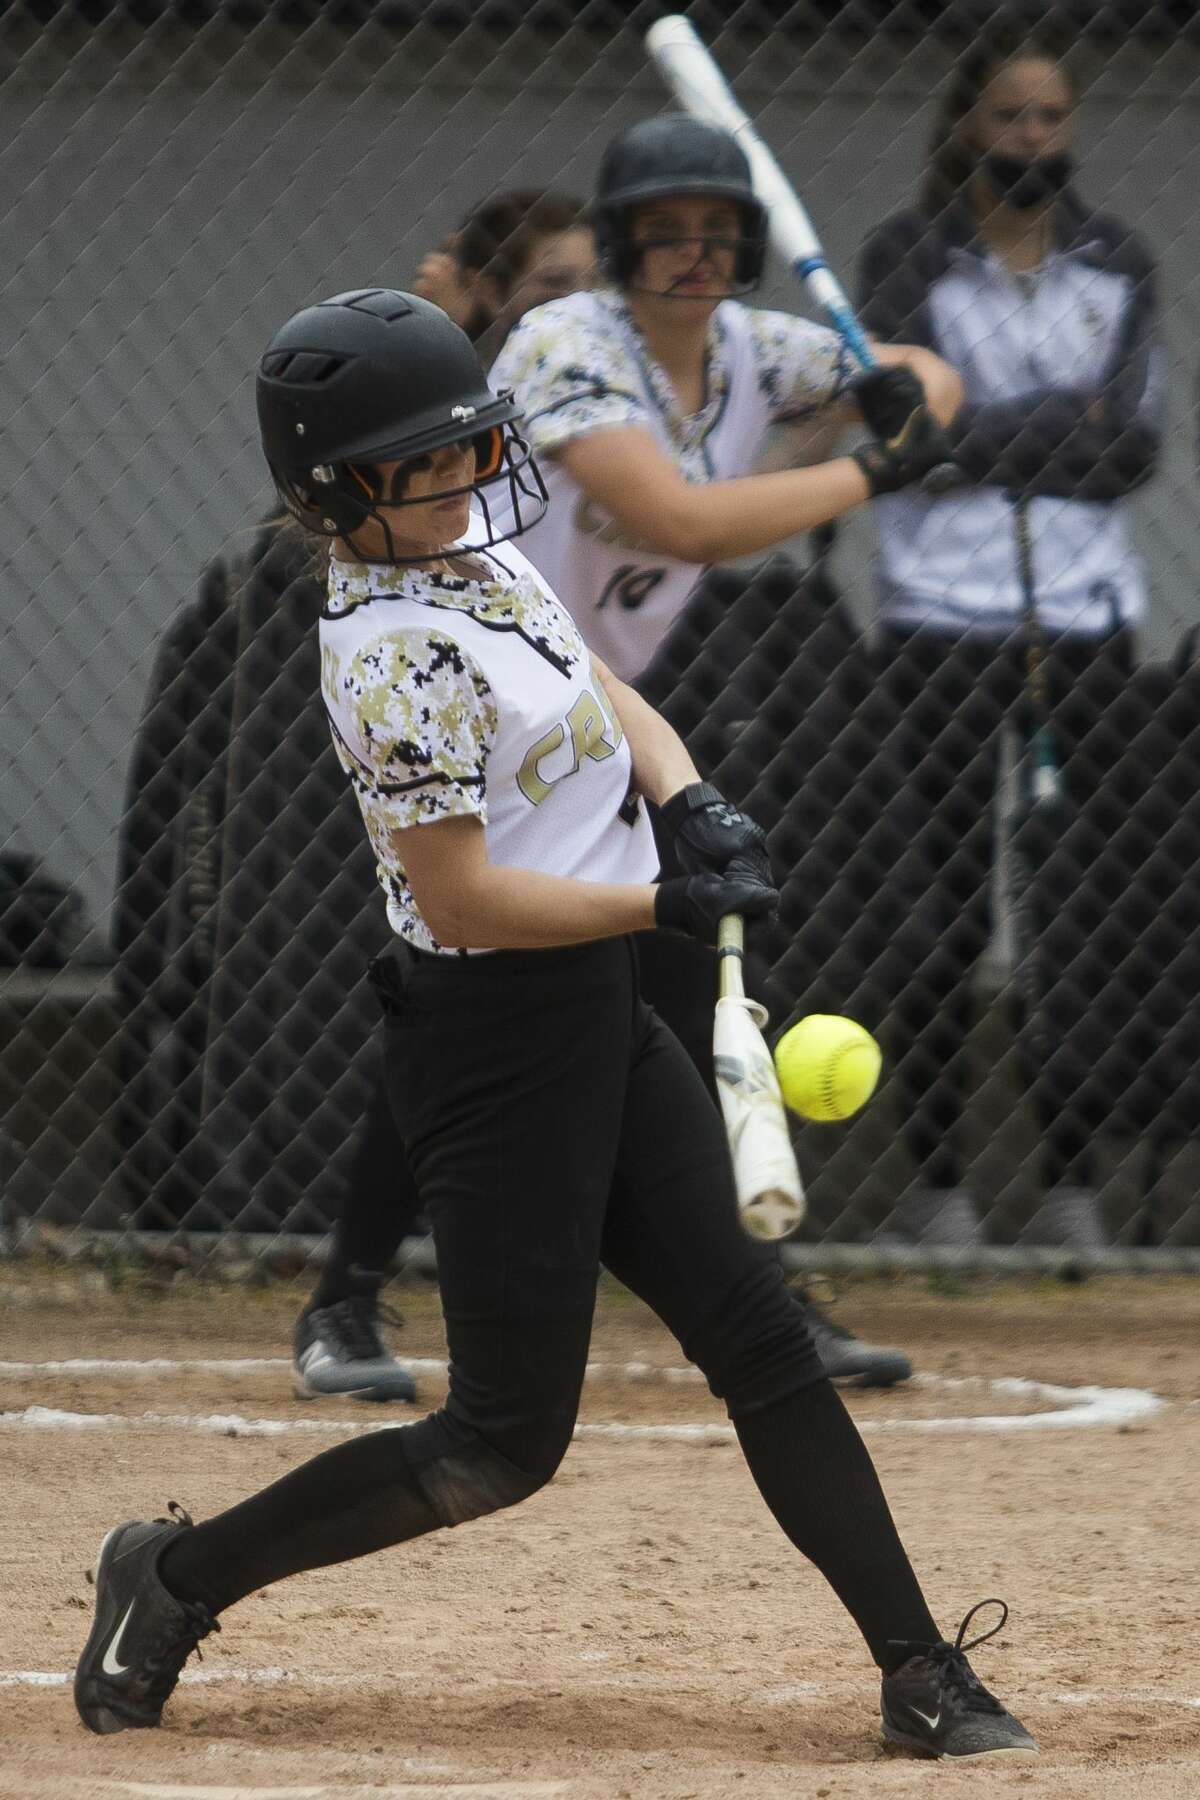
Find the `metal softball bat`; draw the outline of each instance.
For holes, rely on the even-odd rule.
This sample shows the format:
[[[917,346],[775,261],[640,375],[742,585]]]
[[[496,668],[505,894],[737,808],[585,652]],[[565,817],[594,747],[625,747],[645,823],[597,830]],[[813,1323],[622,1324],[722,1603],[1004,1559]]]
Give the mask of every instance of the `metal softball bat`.
[[[713,1036],[715,1077],[731,1155],[740,1220],[748,1235],[767,1240],[783,1239],[798,1227],[805,1215],[807,1200],[794,1153],[774,1062],[760,1029],[767,1021],[766,1009],[745,995],[742,970],[744,947],[743,921],[739,915],[729,915],[720,922],[718,942],[720,970]]]
[[[827,264],[823,249],[807,211],[767,145],[729,87],[719,67],[687,18],[669,14],[653,24],[644,36],[647,52],[680,105],[694,118],[724,129],[735,138],[749,161],[754,189],[767,211],[770,239],[777,253],[800,280],[830,326],[837,332],[862,370],[871,371],[879,364],[842,286]],[[935,497],[961,483],[961,473],[951,461],[928,472],[921,486]]]

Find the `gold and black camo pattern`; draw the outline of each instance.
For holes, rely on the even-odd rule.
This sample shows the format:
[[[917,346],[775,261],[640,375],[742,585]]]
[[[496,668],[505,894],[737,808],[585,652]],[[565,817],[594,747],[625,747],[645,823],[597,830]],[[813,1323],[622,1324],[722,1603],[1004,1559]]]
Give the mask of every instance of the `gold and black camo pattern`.
[[[679,469],[686,479],[701,483],[712,478],[705,441],[726,408],[729,373],[722,347],[723,327],[719,311],[710,323],[710,386],[703,407],[693,415],[683,417],[667,377],[652,356],[640,354],[641,337],[622,297],[612,292],[556,300],[526,316],[511,333],[493,370],[493,381],[520,392],[530,440],[538,456],[550,455],[570,440],[603,429],[647,423],[651,411],[668,429]],[[787,313],[754,309],[750,316],[754,372],[773,419],[799,419],[838,399],[846,390],[853,372],[839,336]]]
[[[397,598],[413,600],[431,608],[465,613],[488,630],[514,633],[564,675],[572,674],[586,653],[583,642],[568,615],[529,574],[513,577],[498,569],[495,579],[479,581],[424,571],[419,576],[406,568],[354,564],[336,565],[331,573],[326,617],[337,618],[370,601]]]
[[[348,705],[356,731],[368,754],[368,766],[357,765],[356,784],[386,802],[394,826],[402,827],[464,811],[455,794],[470,790],[470,810],[479,810],[488,755],[497,727],[497,709],[483,670],[453,639],[434,630],[412,627],[383,635],[363,647],[344,667],[335,656],[328,656],[325,679],[337,689],[329,696],[334,705]]]
[[[380,629],[344,661],[327,642],[322,655],[322,685],[330,714],[336,752],[354,787],[373,848],[380,880],[392,904],[393,919],[402,935],[422,948],[440,949],[418,912],[397,847],[396,833],[415,825],[471,813],[487,823],[487,768],[499,721],[498,703],[480,663],[447,631],[439,628],[439,614],[465,613],[487,630],[515,635],[566,678],[576,671],[587,653],[569,617],[529,575],[483,582],[394,568],[337,564],[332,571],[325,616],[336,619],[372,602],[379,607]],[[428,622],[414,622],[411,610],[390,624],[388,601],[407,600],[428,611]]]

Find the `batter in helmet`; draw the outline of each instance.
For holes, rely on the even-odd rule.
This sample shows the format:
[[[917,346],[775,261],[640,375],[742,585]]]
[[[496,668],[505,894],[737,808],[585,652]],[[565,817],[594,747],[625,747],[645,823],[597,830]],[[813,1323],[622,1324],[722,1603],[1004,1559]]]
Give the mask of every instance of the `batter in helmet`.
[[[723,269],[725,295],[744,294],[760,285],[767,247],[767,213],[754,191],[749,162],[731,134],[685,115],[671,115],[640,121],[610,142],[602,158],[592,211],[599,258],[606,274],[620,288],[637,287],[646,255],[688,245],[694,253],[690,266],[684,261],[676,285],[666,291],[681,298],[693,297],[695,269],[710,261]],[[635,232],[634,209],[652,202],[667,203],[649,212],[649,230]],[[688,234],[689,219],[672,202],[693,202],[687,210],[701,225],[698,237]],[[719,203],[706,212],[704,201]]]
[[[469,549],[487,549],[526,530],[546,508],[545,489],[527,443],[515,429],[521,413],[510,392],[492,393],[470,338],[435,305],[398,290],[372,289],[343,293],[297,314],[273,337],[258,366],[257,403],[263,446],[282,502],[308,531],[336,540],[357,561],[425,562],[434,548],[468,532],[474,502],[482,516]],[[502,483],[507,523],[503,531],[494,524],[487,489]]]
[[[695,820],[714,798],[672,727],[589,651],[569,611],[518,548],[472,559],[461,542],[483,432],[509,425],[484,387],[470,400],[407,362],[416,314],[407,295],[374,290],[333,303],[337,329],[316,346],[309,315],[271,344],[262,378],[271,385],[262,430],[273,473],[336,542],[319,630],[322,692],[337,755],[354,790],[385,894],[393,941],[371,970],[385,1016],[385,1067],[396,1118],[433,1226],[449,1356],[446,1400],[419,1422],[350,1438],[199,1525],[175,1502],[168,1518],[115,1523],[99,1548],[94,1622],[76,1668],[73,1697],[82,1723],[98,1735],[157,1727],[189,1655],[239,1601],[288,1576],[348,1561],[517,1506],[551,1481],[574,1434],[602,1262],[661,1318],[725,1404],[750,1473],[790,1544],[829,1580],[879,1666],[882,1717],[899,1741],[942,1756],[1037,1750],[1033,1739],[982,1685],[966,1660],[971,1610],[951,1643],[931,1614],[858,1431],[826,1377],[812,1336],[769,1248],[741,1230],[722,1119],[680,1042],[644,999],[633,933],[676,932],[710,944],[726,914],[766,918],[780,898],[753,823],[721,805],[721,856],[662,879],[647,802]],[[364,383],[358,413],[340,407],[360,357],[391,397]],[[434,353],[457,344],[447,320],[429,331]],[[741,851],[728,859],[730,813],[740,826]],[[291,450],[310,434],[327,462]],[[404,404],[396,384],[403,366],[416,384]],[[349,484],[368,468],[363,502]],[[367,560],[340,555],[356,539]],[[399,543],[406,567],[384,558]]]

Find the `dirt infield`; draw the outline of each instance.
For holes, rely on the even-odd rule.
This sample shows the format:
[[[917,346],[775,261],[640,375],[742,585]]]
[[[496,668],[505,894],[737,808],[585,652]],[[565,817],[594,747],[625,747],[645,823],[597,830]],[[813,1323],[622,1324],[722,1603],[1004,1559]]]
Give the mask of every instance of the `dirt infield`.
[[[884,1752],[878,1739],[877,1686],[867,1654],[832,1596],[774,1528],[704,1386],[663,1376],[680,1354],[652,1318],[620,1291],[603,1290],[582,1419],[586,1427],[714,1426],[708,1436],[582,1435],[553,1485],[522,1508],[359,1563],[298,1578],[235,1608],[186,1677],[161,1731],[95,1740],[77,1724],[65,1680],[87,1632],[91,1598],[82,1573],[112,1522],[161,1512],[169,1498],[207,1515],[354,1429],[412,1415],[292,1400],[282,1357],[300,1290],[172,1289],[0,1266],[0,1433],[6,1500],[0,1532],[0,1798],[8,1800],[445,1800],[845,1800],[858,1795],[1052,1795],[1058,1800],[1177,1800],[1200,1794],[1196,1485],[1200,1446],[1200,1282],[1153,1280],[987,1285],[936,1293],[917,1281],[845,1287],[837,1313],[865,1336],[906,1346],[928,1380],[881,1395],[850,1395],[939,1619],[949,1631],[974,1600],[999,1593],[1013,1610],[1006,1632],[977,1653],[977,1667],[1043,1741],[1043,1759],[950,1769]],[[433,1293],[403,1291],[405,1353],[436,1361],[444,1352]],[[1051,1421],[1073,1402],[1061,1388],[1145,1390],[1167,1403],[1086,1401],[1079,1425],[1003,1428],[1033,1413]],[[54,1370],[37,1365],[80,1357],[120,1366]],[[437,1401],[441,1378],[423,1368],[421,1397]],[[995,1387],[999,1377],[1022,1377],[1046,1387]],[[315,1428],[262,1435],[264,1421]]]

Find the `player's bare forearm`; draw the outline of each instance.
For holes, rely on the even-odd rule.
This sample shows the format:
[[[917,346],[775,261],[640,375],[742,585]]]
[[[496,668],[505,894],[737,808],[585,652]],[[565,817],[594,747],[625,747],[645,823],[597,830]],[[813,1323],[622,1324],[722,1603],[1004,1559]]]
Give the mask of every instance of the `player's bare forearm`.
[[[658,805],[684,787],[701,778],[683,742],[673,727],[631,687],[618,678],[592,653],[593,667],[619,720],[630,750],[635,788],[644,797]]]
[[[696,533],[693,542],[699,554],[688,559],[706,565],[764,551],[794,535],[833,522],[869,498],[867,483],[858,464],[848,457],[840,457],[811,468],[781,471],[693,489],[691,529]]]
[[[687,482],[647,432],[635,427],[620,427],[575,439],[556,454],[569,474],[595,504],[616,521],[631,545],[700,566],[766,550],[799,533],[832,521],[869,499],[868,481],[856,462],[844,456],[812,468],[782,471],[699,485]]]
[[[653,927],[655,887],[583,881],[495,864],[488,860],[484,828],[478,817],[468,814],[395,831],[393,847],[407,875],[419,912],[438,942],[448,948],[499,949],[553,948]]]

